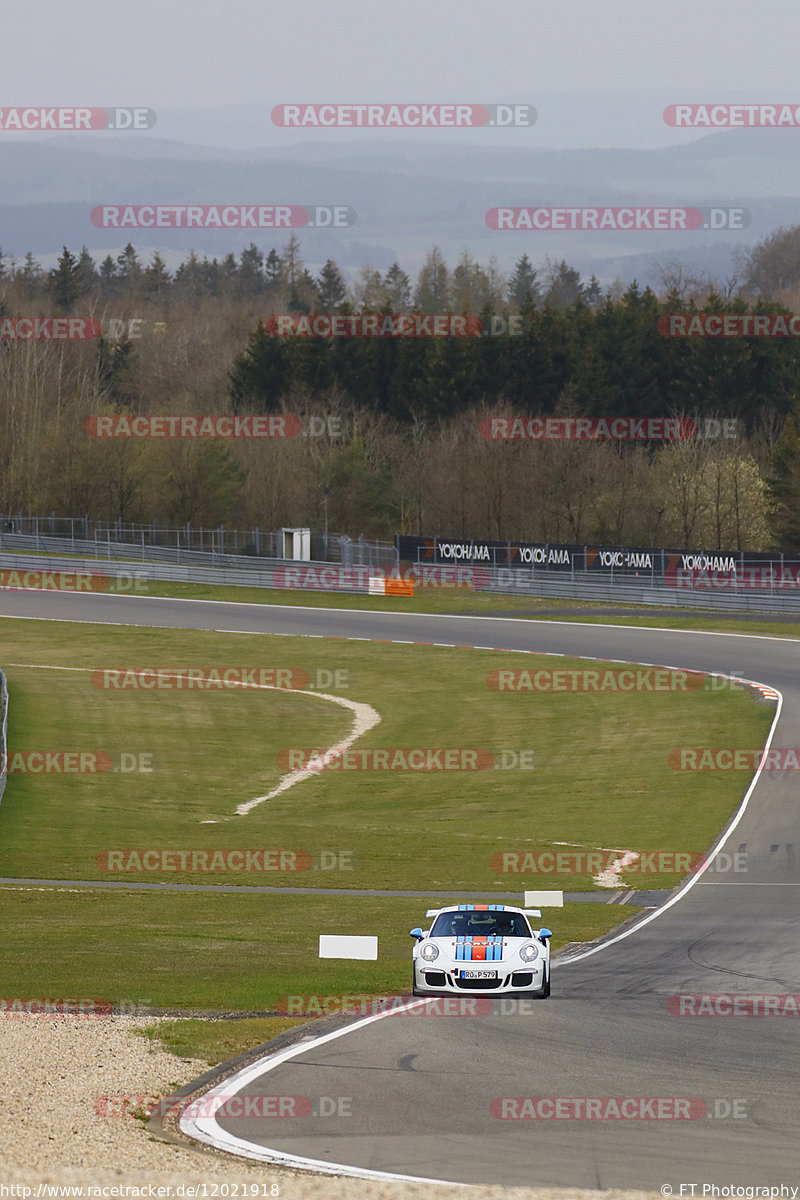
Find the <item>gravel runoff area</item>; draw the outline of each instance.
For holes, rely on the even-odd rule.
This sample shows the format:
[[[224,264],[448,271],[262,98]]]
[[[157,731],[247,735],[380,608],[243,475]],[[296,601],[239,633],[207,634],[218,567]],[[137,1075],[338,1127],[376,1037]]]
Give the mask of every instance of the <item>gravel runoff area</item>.
[[[131,1030],[153,1023],[154,1018],[118,1016],[93,1020],[66,1017],[0,1018],[0,1060],[4,1086],[0,1090],[0,1197],[37,1200],[71,1196],[78,1200],[132,1200],[137,1196],[179,1200],[195,1198],[214,1200],[214,1184],[229,1186],[215,1195],[232,1197],[234,1184],[240,1184],[239,1196],[253,1198],[253,1185],[259,1182],[258,1199],[274,1195],[286,1200],[433,1200],[469,1196],[476,1200],[646,1200],[654,1193],[433,1185],[359,1180],[288,1171],[161,1141],[135,1116],[102,1115],[106,1096],[165,1096],[208,1070],[206,1062],[177,1058]]]

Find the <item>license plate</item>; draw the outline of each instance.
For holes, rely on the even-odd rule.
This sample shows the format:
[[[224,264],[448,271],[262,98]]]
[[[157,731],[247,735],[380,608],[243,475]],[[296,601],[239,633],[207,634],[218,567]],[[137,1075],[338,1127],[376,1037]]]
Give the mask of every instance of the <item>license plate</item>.
[[[493,980],[497,978],[497,972],[489,970],[462,970],[460,974],[460,978],[465,979],[489,979]]]

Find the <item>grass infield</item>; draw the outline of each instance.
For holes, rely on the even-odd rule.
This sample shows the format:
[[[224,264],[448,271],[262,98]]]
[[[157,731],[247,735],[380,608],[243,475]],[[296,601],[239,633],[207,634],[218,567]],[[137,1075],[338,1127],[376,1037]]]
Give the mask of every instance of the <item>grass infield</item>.
[[[0,620],[1,663],[10,681],[9,752],[12,771],[0,811],[1,877],[324,888],[470,892],[478,899],[535,888],[592,889],[591,873],[504,872],[502,854],[554,854],[562,843],[574,843],[582,853],[600,847],[698,855],[707,849],[738,803],[750,779],[744,772],[675,772],[668,753],[681,745],[754,748],[762,745],[773,711],[742,690],[532,693],[492,691],[486,680],[493,670],[596,669],[598,664],[523,654],[207,632]],[[145,1006],[261,1012],[287,994],[391,993],[409,989],[410,927],[424,922],[424,909],[446,900],[347,896],[70,889],[0,888],[4,932],[3,991],[6,996],[96,996]],[[382,721],[355,743],[359,749],[456,749],[527,757],[534,769],[438,770],[325,770],[239,817],[235,807],[278,785],[287,749],[321,750],[350,732],[352,713],[328,700],[285,689],[175,687],[168,675],[229,670],[291,670],[305,686],[376,708]],[[633,910],[574,903],[543,917],[555,931],[554,945],[597,937]],[[382,951],[377,963],[317,959],[317,935],[325,933],[377,933]],[[13,772],[32,752],[105,754],[101,773]],[[162,670],[165,687],[97,687],[92,670]],[[108,851],[155,851],[156,870],[109,870]],[[218,852],[223,869],[175,869],[175,852],[204,851],[207,866]],[[635,888],[673,886],[680,871],[627,875]],[[247,872],[235,866],[232,852],[259,851]]]

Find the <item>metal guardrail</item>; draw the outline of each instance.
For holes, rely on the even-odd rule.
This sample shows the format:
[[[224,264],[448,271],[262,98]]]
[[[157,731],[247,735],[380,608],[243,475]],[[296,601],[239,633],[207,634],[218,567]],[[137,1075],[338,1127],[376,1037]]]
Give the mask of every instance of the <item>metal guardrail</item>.
[[[90,591],[111,590],[112,582],[126,592],[144,592],[147,588],[140,586],[150,580],[252,587],[302,589],[303,578],[312,572],[319,590],[368,593],[369,577],[381,571],[365,566],[345,567],[327,562],[299,562],[295,560],[270,560],[262,567],[242,567],[240,559],[234,559],[235,566],[199,566],[184,564],[115,560],[113,566],[105,559],[72,558],[65,555],[30,555],[6,553],[0,549],[0,570],[7,573],[0,578],[0,591],[11,586],[6,575],[10,571],[33,574],[65,572],[76,575],[96,575],[94,584],[72,586],[67,581],[61,585],[42,583],[51,590]],[[28,586],[35,587],[36,583],[32,580]]]
[[[8,697],[7,679],[2,670],[0,670],[0,803],[4,793],[7,777],[7,731]]]
[[[570,575],[560,572],[529,571],[500,568],[490,572],[490,582],[482,591],[498,594],[525,595],[590,602],[598,601],[615,603],[743,612],[786,613],[800,620],[800,593],[793,591],[743,588],[671,587],[655,583],[630,582],[630,576],[600,579],[594,572],[575,573]]]
[[[93,558],[126,559],[219,565],[240,565],[272,563],[284,552],[283,533],[278,531],[266,532],[256,529],[250,531],[196,528],[189,525],[178,529],[163,529],[157,526],[107,525],[89,522],[88,518],[48,518],[0,515],[0,547],[19,551],[85,555]],[[395,543],[368,539],[362,535],[355,539],[327,531],[310,533],[311,555],[316,560],[388,568],[396,567],[399,560]]]
[[[288,560],[270,560],[245,567],[236,557],[232,565],[201,566],[188,563],[173,564],[156,561],[116,561],[112,571],[107,560],[90,560],[61,555],[34,556],[0,552],[0,569],[36,572],[98,573],[101,577],[94,584],[68,590],[120,590],[130,593],[146,593],[146,581],[166,581],[250,587],[367,594],[371,575],[383,573],[371,567]],[[778,613],[800,621],[800,594],[795,590],[742,588],[676,587],[630,581],[630,576],[598,579],[597,572],[567,574],[534,568],[480,568],[480,592],[485,593],[607,603],[737,612]],[[470,578],[471,568],[433,567],[414,568],[410,576],[417,579],[417,591],[435,587],[447,591]]]
[[[56,536],[0,533],[0,550],[9,550],[21,554],[79,555],[95,561],[106,561],[157,562],[217,566],[234,566],[246,570],[275,566],[276,558],[223,553],[216,551],[196,551],[177,547],[159,546],[145,543],[101,541],[76,538],[61,538]]]

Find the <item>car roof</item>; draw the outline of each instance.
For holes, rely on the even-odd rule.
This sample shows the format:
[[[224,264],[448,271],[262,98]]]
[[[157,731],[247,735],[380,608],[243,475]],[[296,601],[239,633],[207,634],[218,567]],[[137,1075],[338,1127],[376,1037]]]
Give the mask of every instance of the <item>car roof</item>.
[[[525,916],[532,915],[542,915],[536,910],[526,909],[516,906],[501,904],[462,904],[427,910],[426,916],[437,916],[441,913],[462,912],[500,912],[521,914]]]

